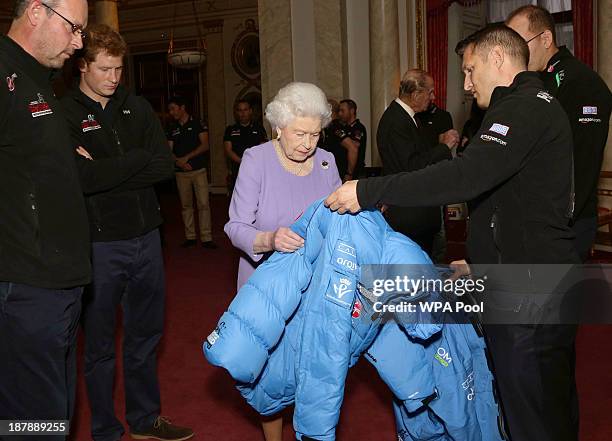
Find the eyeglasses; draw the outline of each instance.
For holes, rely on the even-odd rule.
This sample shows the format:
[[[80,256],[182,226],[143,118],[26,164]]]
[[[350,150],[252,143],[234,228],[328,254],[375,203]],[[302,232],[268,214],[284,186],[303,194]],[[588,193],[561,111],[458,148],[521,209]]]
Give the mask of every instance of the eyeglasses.
[[[528,40],[526,40],[526,44],[529,44],[530,42],[538,37],[544,33],[546,31],[543,31],[539,33],[533,37]]]
[[[85,31],[84,32],[83,27],[84,26],[75,24],[51,7],[46,4],[41,2],[41,5],[45,7],[61,18],[71,26],[71,30],[72,34],[80,36],[83,41],[85,39],[87,35]]]

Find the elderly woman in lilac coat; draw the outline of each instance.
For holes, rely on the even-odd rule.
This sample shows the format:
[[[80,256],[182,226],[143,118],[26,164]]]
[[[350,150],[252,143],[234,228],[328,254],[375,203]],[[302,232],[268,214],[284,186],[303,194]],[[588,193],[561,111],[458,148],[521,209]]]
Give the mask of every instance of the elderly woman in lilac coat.
[[[237,285],[239,290],[261,262],[273,251],[292,252],[302,247],[305,240],[288,228],[313,202],[328,195],[342,184],[332,153],[316,148],[322,129],[331,121],[331,111],[324,92],[313,84],[294,82],[280,89],[273,101],[267,104],[265,115],[277,137],[273,140],[246,150],[241,163],[229,210],[230,219],[224,229],[235,247],[241,250]],[[263,423],[264,434],[267,441],[282,440],[282,419],[278,417]]]

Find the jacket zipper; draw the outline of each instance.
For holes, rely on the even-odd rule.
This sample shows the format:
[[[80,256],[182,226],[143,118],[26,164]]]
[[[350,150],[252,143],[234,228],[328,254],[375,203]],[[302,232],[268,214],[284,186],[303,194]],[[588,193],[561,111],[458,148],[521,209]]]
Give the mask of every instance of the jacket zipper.
[[[89,204],[90,204],[93,210],[94,223],[96,228],[98,232],[102,232],[101,222],[99,210],[94,197],[89,199]]]
[[[124,154],[123,148],[119,137],[116,129],[113,126],[112,130],[115,140],[117,147],[122,155],[123,154]]]
[[[490,227],[493,231],[493,235],[494,243],[496,249],[498,261],[497,263],[500,264],[502,263],[502,259],[500,250],[499,241],[499,230],[498,219],[497,215],[498,207],[496,206],[494,210],[493,214],[491,218]]]

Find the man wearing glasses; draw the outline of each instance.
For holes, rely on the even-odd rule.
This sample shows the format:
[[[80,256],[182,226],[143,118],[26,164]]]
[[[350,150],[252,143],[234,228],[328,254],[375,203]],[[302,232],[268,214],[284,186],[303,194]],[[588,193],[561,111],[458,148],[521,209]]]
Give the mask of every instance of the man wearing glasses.
[[[82,287],[90,281],[89,237],[87,216],[78,178],[68,129],[50,83],[52,69],[59,69],[74,52],[82,47],[82,29],[87,24],[88,9],[86,0],[50,0],[45,4],[38,0],[16,0],[12,24],[7,36],[0,36],[0,202],[0,398],[0,420],[69,420],[73,409],[76,378],[75,340],[81,306]],[[65,439],[61,425],[51,425],[41,439]],[[31,439],[31,434],[21,433],[9,439]]]
[[[597,73],[574,57],[565,46],[557,47],[554,20],[551,14],[542,7],[530,5],[519,8],[511,13],[507,20],[507,25],[516,31],[527,41],[530,53],[529,70],[540,72],[542,80],[550,93],[558,99],[568,116],[572,127],[574,147],[575,207],[572,227],[576,236],[576,250],[583,261],[587,259],[597,231],[597,186],[607,139],[612,101],[612,96],[606,84]]]

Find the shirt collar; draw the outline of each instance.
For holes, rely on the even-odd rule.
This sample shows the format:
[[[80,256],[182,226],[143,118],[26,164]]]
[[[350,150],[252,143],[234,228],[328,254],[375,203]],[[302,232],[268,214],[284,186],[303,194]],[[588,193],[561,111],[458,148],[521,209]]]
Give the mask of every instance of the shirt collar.
[[[17,43],[9,37],[4,35],[0,37],[0,50],[9,54],[9,58],[17,62],[27,74],[33,78],[36,82],[48,84],[51,80],[54,71],[51,69],[40,64],[32,55],[27,52]]]
[[[399,97],[394,100],[410,115],[410,116],[414,121],[415,115],[415,111],[408,105],[404,102],[403,102]]]

